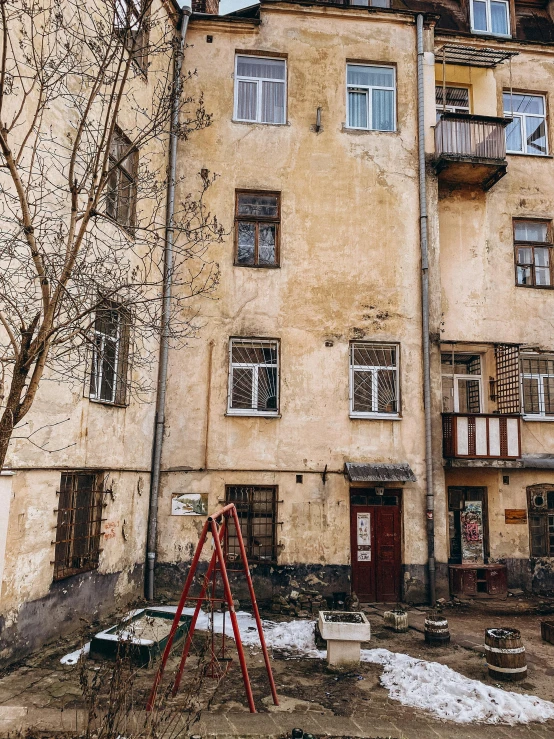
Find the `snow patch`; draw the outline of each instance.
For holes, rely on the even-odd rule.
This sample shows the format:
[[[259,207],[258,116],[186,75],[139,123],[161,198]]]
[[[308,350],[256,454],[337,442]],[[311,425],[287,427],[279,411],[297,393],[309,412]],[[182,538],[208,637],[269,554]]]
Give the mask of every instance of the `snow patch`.
[[[79,661],[80,657],[88,654],[90,650],[90,642],[87,642],[82,648],[66,655],[60,659],[61,664],[75,665]]]

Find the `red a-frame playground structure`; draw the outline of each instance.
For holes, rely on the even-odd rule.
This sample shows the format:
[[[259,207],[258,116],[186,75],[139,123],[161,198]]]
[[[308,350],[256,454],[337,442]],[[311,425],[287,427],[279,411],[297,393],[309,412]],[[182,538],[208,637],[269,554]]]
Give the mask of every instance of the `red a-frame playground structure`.
[[[276,690],[249,568],[237,510],[234,504],[230,504],[208,517],[203,527],[178,605],[159,669],[156,675],[147,706],[147,711],[152,710],[184,608],[186,600],[196,600],[196,605],[184,645],[180,663],[172,688],[173,696],[178,690],[203,601],[209,601],[213,613],[214,604],[218,602],[227,604],[240,664],[250,712],[256,712],[251,686],[230,586],[226,561],[227,533],[231,518],[235,527],[243,570],[245,575],[269,681],[274,704],[279,705]],[[214,549],[198,598],[188,595],[195,576],[203,548],[208,537],[208,533],[212,533]],[[224,598],[215,598],[217,572],[220,572],[223,585]],[[214,642],[212,633],[212,664],[215,659]],[[225,631],[223,631],[223,649],[225,644]],[[225,629],[225,613],[222,621]]]

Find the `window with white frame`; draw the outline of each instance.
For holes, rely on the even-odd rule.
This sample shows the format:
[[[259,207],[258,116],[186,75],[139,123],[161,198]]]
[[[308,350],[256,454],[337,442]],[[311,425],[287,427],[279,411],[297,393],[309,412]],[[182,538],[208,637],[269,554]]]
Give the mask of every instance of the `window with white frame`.
[[[481,356],[477,354],[448,352],[441,355],[441,364],[443,403],[443,412],[448,413],[477,414],[481,413],[482,381]]]
[[[235,90],[234,119],[238,121],[263,123],[268,124],[284,124],[286,120],[286,60],[256,56],[247,56],[237,55],[235,69]]]
[[[347,127],[366,130],[391,131],[396,131],[395,109],[396,105],[396,94],[395,71],[394,67],[354,64],[347,64]]]
[[[278,414],[279,402],[279,344],[278,340],[232,339],[229,346],[230,356],[228,405],[228,413],[235,415],[256,415],[269,416]]]
[[[510,36],[510,27],[509,4],[508,0],[470,0],[471,30],[476,33],[488,34],[498,36]]]
[[[503,96],[505,116],[513,119],[506,129],[506,148],[508,153],[516,153],[543,156],[548,154],[546,119],[546,105],[544,96],[527,94],[505,92]]]
[[[522,375],[523,410],[525,416],[535,416],[539,418],[554,418],[554,355],[522,355],[521,365]]]
[[[96,313],[94,325],[94,334],[90,380],[89,399],[117,405],[125,405],[127,401],[130,339],[130,316],[128,311],[112,301],[106,301]]]
[[[435,96],[436,94],[436,101],[437,121],[440,117],[441,113],[470,113],[469,89],[465,87],[446,86],[436,85]]]
[[[513,223],[514,229],[515,258],[516,266],[516,284],[519,286],[535,288],[551,288],[554,282],[552,271],[553,262],[552,258],[553,246],[552,227],[550,221],[516,219]]]
[[[355,417],[398,416],[399,410],[398,349],[398,345],[357,342],[350,345],[350,416]]]

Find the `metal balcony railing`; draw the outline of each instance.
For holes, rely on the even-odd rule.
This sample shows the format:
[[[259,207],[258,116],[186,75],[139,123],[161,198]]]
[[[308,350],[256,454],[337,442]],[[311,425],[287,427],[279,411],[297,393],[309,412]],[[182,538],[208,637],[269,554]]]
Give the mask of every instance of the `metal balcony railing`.
[[[447,458],[484,459],[518,459],[521,455],[520,417],[512,415],[492,414],[465,414],[443,413],[443,456]]]
[[[496,118],[458,113],[443,113],[435,128],[435,150],[437,158],[445,156],[465,159],[492,160],[497,162],[506,158],[506,142],[504,129],[509,121],[503,118]]]

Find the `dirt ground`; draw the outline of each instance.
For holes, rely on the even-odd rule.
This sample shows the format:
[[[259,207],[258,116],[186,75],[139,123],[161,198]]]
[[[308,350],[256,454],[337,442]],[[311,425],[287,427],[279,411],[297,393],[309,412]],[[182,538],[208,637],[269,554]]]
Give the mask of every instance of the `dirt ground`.
[[[452,637],[451,645],[439,648],[426,646],[423,637],[423,625],[426,609],[409,609],[410,630],[403,634],[396,634],[384,628],[382,614],[388,607],[379,605],[364,607],[372,628],[371,641],[364,646],[368,648],[381,647],[447,665],[465,676],[515,692],[532,694],[554,702],[554,645],[541,641],[540,622],[554,611],[554,602],[515,602],[510,603],[459,605],[444,610]],[[404,706],[390,699],[380,683],[381,666],[363,662],[355,671],[344,673],[331,672],[323,660],[301,659],[274,649],[271,655],[273,672],[279,695],[287,711],[323,716],[352,717],[370,713],[379,720],[394,716],[396,723],[430,717],[424,711]],[[0,675],[0,706],[31,706],[36,708],[72,710],[85,707],[81,683],[84,674],[98,682],[97,704],[104,707],[109,699],[106,665],[87,659],[83,665],[68,666],[60,663],[60,657],[78,648],[92,635],[108,624],[95,624],[86,627],[80,635],[54,643]],[[519,628],[527,651],[528,675],[525,681],[499,685],[488,678],[483,649],[485,629],[503,626]],[[220,680],[207,677],[199,688],[195,703],[215,714],[248,711],[240,670],[233,641],[228,639],[228,656],[232,658],[227,675]],[[246,658],[257,708],[261,713],[271,710],[270,691],[260,648],[245,648]],[[126,701],[135,710],[143,710],[155,673],[154,668],[138,668],[125,678]],[[167,701],[178,705],[183,695],[194,693],[194,670],[206,645],[206,635],[195,635],[192,659],[187,665],[181,696]],[[180,651],[178,646],[168,665],[164,687],[177,667]],[[272,617],[263,613],[267,619],[285,621],[286,617]]]

